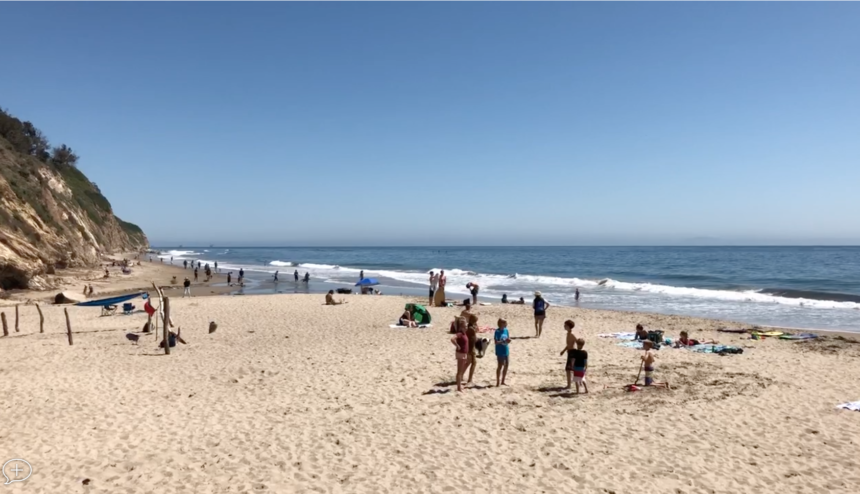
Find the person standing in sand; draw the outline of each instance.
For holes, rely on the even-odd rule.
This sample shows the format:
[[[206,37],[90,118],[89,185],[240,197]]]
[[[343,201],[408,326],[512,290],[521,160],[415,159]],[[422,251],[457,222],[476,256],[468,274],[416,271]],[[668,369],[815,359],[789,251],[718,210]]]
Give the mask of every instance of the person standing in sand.
[[[191,284],[190,280],[186,277],[184,280],[183,285],[184,287],[183,298],[187,296],[191,297],[191,293],[190,288]]]
[[[184,269],[187,269],[188,265],[188,261],[186,260],[183,261]]]
[[[457,364],[456,383],[458,392],[462,392],[462,382],[463,376],[467,367],[468,357],[468,349],[469,343],[466,334],[466,321],[462,318],[458,318],[456,326],[456,334],[451,339],[452,344],[456,347],[455,354]]]
[[[478,300],[479,284],[472,282],[468,282],[466,287],[470,292],[472,297],[472,301],[473,305],[478,305]]]
[[[194,280],[195,282],[198,281],[198,268],[194,268]]]
[[[505,380],[508,369],[509,355],[509,345],[511,341],[507,327],[507,321],[500,318],[497,322],[497,328],[494,333],[495,353],[497,357],[496,386],[506,385]]]
[[[468,315],[466,335],[468,340],[468,354],[467,365],[469,369],[469,374],[467,384],[471,384],[472,383],[477,361],[476,355],[477,339],[477,329],[478,317],[473,314]]]
[[[438,277],[433,270],[431,271],[429,280],[430,284],[429,293],[429,305],[432,306],[434,305],[434,295],[437,287],[438,281]]]
[[[539,290],[534,293],[535,297],[533,303],[536,337],[537,339],[541,336],[543,324],[546,317],[546,310],[551,306],[542,296],[542,294]]]
[[[566,347],[561,351],[560,355],[567,353],[567,361],[565,367],[565,371],[567,379],[567,389],[570,389],[573,379],[573,357],[571,352],[576,349],[576,344],[577,338],[572,332],[575,327],[575,322],[571,320],[565,320],[564,327],[567,332],[566,337]]]
[[[640,370],[644,370],[645,374],[644,378],[645,382],[645,386],[662,387],[669,388],[669,382],[654,382],[653,374],[656,366],[655,364],[656,356],[653,351],[653,342],[649,340],[645,340],[643,343],[644,355],[641,356],[642,363],[641,364]]]
[[[444,270],[440,270],[440,273],[438,279],[438,288],[435,293],[435,306],[439,307],[443,307],[445,304],[446,295],[445,297],[445,288],[447,281]]]
[[[232,273],[233,272],[228,272],[227,275],[227,283],[229,287],[231,285]]]

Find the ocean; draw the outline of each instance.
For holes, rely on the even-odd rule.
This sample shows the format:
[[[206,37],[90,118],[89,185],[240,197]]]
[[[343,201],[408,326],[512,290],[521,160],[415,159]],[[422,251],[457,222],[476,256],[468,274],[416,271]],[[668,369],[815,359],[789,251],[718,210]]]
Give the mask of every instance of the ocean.
[[[797,328],[860,331],[860,247],[459,247],[305,248],[161,247],[159,256],[180,263],[186,259],[219,264],[220,271],[244,269],[250,284],[243,293],[289,292],[294,286],[292,271],[309,272],[314,290],[353,286],[363,269],[366,277],[378,277],[382,293],[427,295],[428,271],[444,269],[448,277],[447,294],[467,296],[466,282],[478,282],[482,300],[498,303],[503,294],[530,302],[537,289],[552,303],[589,308],[637,311],[719,318],[755,324]],[[278,285],[271,282],[273,272],[280,271]],[[576,287],[582,292],[580,302],[573,300]]]

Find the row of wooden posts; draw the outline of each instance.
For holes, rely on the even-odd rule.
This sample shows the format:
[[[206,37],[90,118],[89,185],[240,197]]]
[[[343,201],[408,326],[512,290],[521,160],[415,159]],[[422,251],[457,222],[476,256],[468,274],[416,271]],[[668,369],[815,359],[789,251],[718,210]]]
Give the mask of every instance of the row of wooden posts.
[[[0,312],[0,319],[2,319],[3,336],[9,336],[7,321],[6,320],[6,316],[4,312]],[[36,304],[40,319],[40,333],[44,333],[44,317],[40,306]],[[19,307],[17,304],[15,307],[15,333],[19,332]]]
[[[165,354],[170,354],[169,336],[170,307],[169,302],[169,297],[163,297],[163,310],[162,314],[163,320],[163,341],[165,350]],[[68,309],[64,308],[68,341],[69,345],[73,345],[73,335],[69,316]],[[5,312],[0,312],[0,321],[2,321],[2,328],[4,337],[9,335],[8,325]],[[40,305],[35,303],[40,319],[40,333],[44,333],[44,317]],[[15,304],[15,322],[14,329],[16,333],[20,332],[19,325],[19,306]],[[148,319],[148,326],[151,331],[151,315]]]

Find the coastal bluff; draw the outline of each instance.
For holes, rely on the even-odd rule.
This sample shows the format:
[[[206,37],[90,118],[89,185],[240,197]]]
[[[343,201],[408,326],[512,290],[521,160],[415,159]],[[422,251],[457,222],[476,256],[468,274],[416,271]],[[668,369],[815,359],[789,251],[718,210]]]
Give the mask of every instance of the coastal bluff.
[[[99,263],[101,255],[121,251],[134,251],[148,248],[148,239],[139,227],[118,218],[96,184],[92,182],[76,167],[78,158],[67,145],[51,148],[43,134],[29,122],[19,120],[0,108],[0,293],[16,289],[50,289],[58,285],[60,270],[93,267]]]

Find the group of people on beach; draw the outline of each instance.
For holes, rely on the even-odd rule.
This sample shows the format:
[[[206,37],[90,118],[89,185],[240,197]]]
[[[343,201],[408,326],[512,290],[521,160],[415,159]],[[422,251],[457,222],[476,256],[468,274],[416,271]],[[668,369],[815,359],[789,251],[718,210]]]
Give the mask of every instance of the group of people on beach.
[[[463,304],[465,308],[452,322],[450,332],[455,334],[450,341],[455,347],[455,356],[457,364],[456,382],[457,390],[462,392],[465,378],[465,385],[472,383],[477,363],[477,358],[483,357],[488,343],[486,339],[478,339],[478,315],[473,311],[470,299],[466,299]],[[584,393],[588,393],[586,374],[588,367],[588,352],[584,350],[585,340],[574,335],[575,322],[569,319],[564,322],[566,334],[565,346],[559,354],[567,356],[564,369],[567,381],[566,390],[575,389],[577,395],[582,388]],[[669,387],[667,382],[654,382],[655,361],[654,343],[642,326],[637,324],[637,339],[642,339],[644,352],[640,359],[639,372],[633,384],[625,386],[629,390],[638,390],[638,382],[644,370],[644,385],[651,387]],[[496,387],[506,385],[506,379],[509,366],[511,339],[506,319],[500,318],[497,322],[493,340],[497,359],[496,378]],[[541,336],[549,304],[538,290],[533,303],[536,338]],[[682,332],[679,341],[681,345],[693,345],[695,341],[688,338],[686,332]]]

